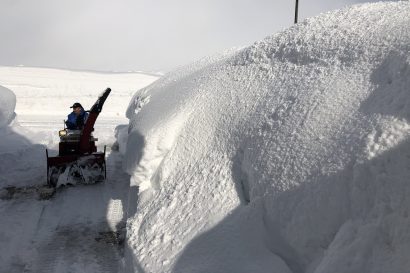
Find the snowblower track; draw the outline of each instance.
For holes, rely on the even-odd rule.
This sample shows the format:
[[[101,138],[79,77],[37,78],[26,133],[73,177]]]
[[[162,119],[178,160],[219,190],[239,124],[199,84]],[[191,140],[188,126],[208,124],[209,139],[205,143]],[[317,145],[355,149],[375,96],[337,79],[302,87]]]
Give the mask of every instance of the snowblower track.
[[[98,230],[107,230],[103,227],[95,226],[85,226],[75,225],[71,226],[59,227],[46,243],[44,243],[38,250],[41,255],[37,261],[38,267],[32,272],[85,272],[89,273],[96,272],[117,272],[119,265],[118,261],[121,259],[121,246],[118,240],[111,240],[101,237],[102,232],[98,232]],[[109,234],[111,232],[105,231]]]
[[[111,154],[107,164],[111,179],[101,183],[90,185],[80,185],[73,187],[69,187],[57,192],[53,199],[45,201],[35,201],[41,208],[41,212],[36,219],[34,236],[30,245],[30,259],[24,260],[19,268],[13,267],[11,272],[20,272],[69,273],[73,272],[102,273],[120,272],[123,255],[125,232],[125,219],[124,202],[128,197],[128,182],[129,178],[121,169],[121,157]],[[18,271],[23,267],[25,271]]]

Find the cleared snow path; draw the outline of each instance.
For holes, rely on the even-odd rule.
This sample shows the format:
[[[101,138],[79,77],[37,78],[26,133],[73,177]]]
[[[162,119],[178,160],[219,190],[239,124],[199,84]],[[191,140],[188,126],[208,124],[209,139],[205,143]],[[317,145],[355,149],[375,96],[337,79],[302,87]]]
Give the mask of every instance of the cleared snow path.
[[[121,265],[126,212],[124,212],[129,186],[129,177],[121,170],[121,157],[118,152],[109,152],[107,160],[107,181],[93,185],[82,185],[60,189],[52,199],[47,201],[37,201],[33,195],[25,195],[9,200],[0,200],[1,229],[7,231],[12,235],[8,238],[0,238],[2,248],[1,253],[11,253],[9,259],[3,256],[2,260],[10,260],[9,264],[1,263],[0,272],[53,272],[57,273],[70,272],[118,272]]]
[[[92,186],[81,186],[61,191],[55,200],[44,209],[35,238],[39,240],[38,248],[37,269],[32,272],[117,272],[122,255],[123,230],[125,221],[123,209],[127,195],[129,178],[121,171],[121,163],[118,154],[111,153],[108,162],[108,173],[113,176],[104,183]]]

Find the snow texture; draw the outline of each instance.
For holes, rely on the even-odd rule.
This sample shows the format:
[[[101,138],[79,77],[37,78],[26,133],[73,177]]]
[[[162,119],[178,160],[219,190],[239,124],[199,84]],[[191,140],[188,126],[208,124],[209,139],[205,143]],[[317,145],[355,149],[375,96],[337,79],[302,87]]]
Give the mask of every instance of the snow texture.
[[[11,123],[15,115],[14,110],[15,110],[16,102],[16,97],[14,93],[10,90],[2,86],[0,86],[0,129],[5,126]]]
[[[140,272],[287,272],[344,273],[407,272],[410,267],[410,236],[408,230],[410,226],[410,147],[409,143],[410,123],[410,2],[405,1],[358,5],[312,18],[246,48],[203,60],[167,75],[153,84],[137,92],[128,107],[127,114],[130,124],[125,153],[125,167],[131,176],[131,186],[140,186],[138,201],[130,204],[138,210],[128,218],[129,270]]]

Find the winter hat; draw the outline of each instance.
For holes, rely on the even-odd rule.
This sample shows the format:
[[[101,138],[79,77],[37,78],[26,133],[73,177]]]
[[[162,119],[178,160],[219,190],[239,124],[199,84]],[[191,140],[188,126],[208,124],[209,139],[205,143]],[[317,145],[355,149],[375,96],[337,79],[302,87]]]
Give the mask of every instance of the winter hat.
[[[73,104],[70,108],[75,108],[79,107],[83,108],[81,104],[77,102]]]

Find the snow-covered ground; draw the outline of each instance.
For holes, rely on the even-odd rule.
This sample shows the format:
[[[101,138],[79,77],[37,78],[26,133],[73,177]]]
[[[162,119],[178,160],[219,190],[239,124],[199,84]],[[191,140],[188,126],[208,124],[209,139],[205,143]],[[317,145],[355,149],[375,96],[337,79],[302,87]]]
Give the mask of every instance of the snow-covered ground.
[[[141,73],[104,73],[77,71],[72,71],[44,68],[18,67],[0,67],[0,85],[12,91],[7,92],[2,90],[0,100],[7,99],[8,103],[2,104],[1,112],[16,113],[11,125],[0,128],[0,136],[8,139],[0,144],[0,155],[8,160],[1,160],[0,169],[1,176],[0,187],[4,187],[8,185],[19,186],[39,184],[44,184],[46,163],[44,159],[46,147],[51,150],[51,154],[55,154],[58,147],[58,131],[64,127],[63,121],[72,110],[68,108],[75,102],[80,102],[87,111],[92,106],[102,91],[109,86],[113,90],[102,111],[95,126],[95,135],[99,140],[97,144],[101,147],[112,144],[115,134],[115,128],[121,124],[129,124],[124,114],[134,92],[156,80],[160,76]],[[11,92],[18,98],[13,107],[13,99],[5,95]],[[6,123],[7,118],[1,118],[0,123]]]
[[[405,273],[410,269],[410,167],[410,56],[410,1],[359,5],[314,17],[246,48],[207,58],[167,75],[145,88],[136,91],[156,79],[156,75],[98,73],[49,69],[0,67],[1,101],[9,102],[1,105],[0,136],[3,141],[0,146],[0,186],[18,186],[14,192],[2,190],[0,202],[0,272],[115,272],[121,262],[129,272],[192,272],[375,273]],[[113,90],[96,125],[96,134],[110,149],[118,139],[119,152],[108,149],[108,180],[101,184],[63,189],[50,201],[35,201],[32,189],[20,187],[41,184],[45,179],[44,148],[56,151],[56,132],[73,102],[79,101],[87,108],[108,85]],[[121,231],[127,219],[125,260],[121,261]],[[131,177],[122,171],[121,164]]]
[[[312,18],[244,49],[201,61],[164,77],[152,85],[136,93],[127,111],[130,122],[130,131],[125,151],[127,171],[131,174],[131,186],[140,185],[139,199],[130,203],[138,209],[128,220],[129,267],[132,272],[291,272],[295,273],[360,272],[408,272],[410,267],[410,167],[409,123],[410,109],[410,2],[405,1],[358,5]]]
[[[116,128],[127,127],[128,121],[125,117],[125,110],[134,92],[155,80],[160,76],[137,73],[100,73],[38,68],[12,67],[0,67],[0,267],[0,272],[10,273],[31,272],[53,272],[57,273],[80,272],[117,272],[123,263],[123,239],[129,188],[129,177],[122,169],[122,156],[115,150]],[[98,145],[99,151],[107,144],[107,180],[103,183],[87,186],[80,186],[58,190],[52,200],[38,200],[37,186],[46,184],[46,161],[45,148],[49,149],[51,154],[57,154],[58,132],[63,126],[62,122],[71,110],[69,106],[78,100],[88,110],[97,99],[99,94],[108,86],[113,88],[96,123],[94,135],[99,138]]]

